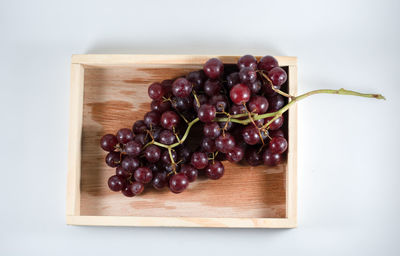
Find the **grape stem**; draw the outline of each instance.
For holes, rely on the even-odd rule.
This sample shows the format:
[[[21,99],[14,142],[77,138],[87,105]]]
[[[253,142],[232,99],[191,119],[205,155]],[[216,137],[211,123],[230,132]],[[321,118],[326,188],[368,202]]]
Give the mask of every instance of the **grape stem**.
[[[213,121],[220,122],[226,122],[230,121],[238,124],[246,125],[257,120],[263,119],[269,117],[274,117],[268,123],[263,126],[263,128],[268,128],[271,124],[274,121],[278,118],[297,102],[306,98],[312,95],[319,94],[328,94],[349,95],[370,98],[381,99],[386,100],[385,97],[380,94],[369,94],[361,93],[341,88],[337,90],[327,89],[323,89],[311,91],[303,94],[299,96],[291,96],[289,103],[279,110],[275,112],[259,115],[255,113],[246,113],[234,115],[230,115],[227,117],[216,117]],[[169,155],[173,164],[175,164],[172,155],[172,148],[176,147],[184,143],[188,136],[192,126],[199,121],[199,117],[189,122],[185,132],[181,139],[176,143],[170,145],[166,145],[153,140],[145,145],[146,147],[152,144],[168,149]],[[236,118],[246,117],[246,116],[250,118],[246,119],[238,119]]]

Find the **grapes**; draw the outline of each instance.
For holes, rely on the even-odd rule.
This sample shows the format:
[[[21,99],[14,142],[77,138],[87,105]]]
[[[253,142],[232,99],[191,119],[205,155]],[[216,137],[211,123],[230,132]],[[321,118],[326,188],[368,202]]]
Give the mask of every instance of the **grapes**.
[[[176,137],[174,133],[172,131],[168,130],[164,130],[160,133],[159,142],[166,145],[170,145],[176,142]]]
[[[227,76],[227,85],[230,90],[234,85],[241,83],[240,82],[239,72],[235,72],[230,74]]]
[[[206,75],[205,77],[204,71],[200,70],[199,71],[195,71],[188,73],[188,75],[186,77],[187,80],[192,83],[193,86],[195,90],[201,90],[205,80],[206,80]]]
[[[198,173],[197,169],[192,166],[193,165],[186,164],[182,164],[181,169],[181,173],[182,173],[187,177],[189,182],[193,182],[197,179]]]
[[[288,145],[282,126],[286,117],[280,116],[266,128],[265,124],[274,118],[261,116],[267,113],[273,113],[283,108],[288,100],[273,90],[281,88],[287,82],[287,75],[284,69],[280,68],[276,59],[271,56],[265,56],[258,62],[253,55],[244,55],[237,60],[237,64],[224,65],[218,58],[209,59],[204,65],[202,70],[194,70],[186,74],[180,74],[176,79],[153,83],[148,86],[148,94],[151,99],[150,111],[146,112],[142,120],[138,120],[133,123],[132,129],[124,128],[117,130],[115,134],[107,134],[100,138],[100,147],[106,152],[105,161],[108,166],[115,168],[113,175],[108,180],[109,190],[118,191],[129,198],[142,194],[146,185],[161,191],[166,186],[174,193],[180,193],[188,188],[189,183],[195,182],[199,175],[204,173],[209,179],[218,180],[224,175],[223,161],[227,160],[234,163],[247,162],[251,167],[263,164],[271,166],[278,165],[284,158]]]
[[[278,62],[274,57],[270,56],[265,56],[261,58],[258,64],[258,69],[269,72],[272,68],[277,67],[278,67]]]
[[[194,152],[192,155],[190,164],[195,167],[197,169],[203,169],[207,166],[208,162],[208,158],[206,153],[200,152]]]
[[[152,171],[149,168],[145,167],[139,167],[139,168],[135,170],[134,175],[135,180],[138,182],[145,184],[150,183],[153,177]]]
[[[122,168],[128,171],[129,172],[133,173],[140,165],[140,164],[139,160],[135,157],[131,156],[128,156],[124,157],[121,163]]]
[[[145,123],[147,127],[151,129],[153,127],[158,125],[160,121],[160,114],[156,111],[149,111],[151,112],[147,112],[144,117],[144,123]]]
[[[281,154],[286,151],[288,145],[286,139],[283,137],[279,136],[277,137],[273,137],[269,143],[269,147],[268,148],[271,153]]]
[[[242,147],[236,146],[232,149],[232,150],[228,152],[227,156],[227,160],[231,162],[238,162],[242,160],[244,156],[244,149]]]
[[[108,180],[108,184],[109,188],[113,191],[120,191],[126,186],[126,182],[124,178],[122,176],[112,175]]]
[[[213,123],[206,123],[203,128],[204,137],[205,136],[214,139],[218,137],[220,135],[221,131],[220,127],[219,126],[216,122],[211,122]]]
[[[215,180],[219,179],[223,176],[224,172],[224,168],[223,164],[219,161],[213,161],[208,164],[205,170],[205,173],[208,178]]]
[[[142,146],[139,142],[133,141],[129,141],[125,146],[125,152],[127,155],[134,156],[139,156],[141,151]]]
[[[172,130],[178,126],[180,121],[179,115],[172,111],[167,111],[162,114],[160,121],[162,127],[166,129]]]
[[[116,137],[117,137],[118,142],[124,144],[128,143],[128,142],[133,140],[134,136],[131,130],[127,128],[123,128],[123,129],[118,130]]]
[[[154,83],[150,85],[148,89],[148,94],[151,99],[155,100],[159,100],[163,97],[164,93],[163,86],[159,83]]]
[[[255,70],[249,67],[244,67],[246,68],[242,68],[239,72],[239,76],[240,80],[242,83],[247,84],[256,82],[257,76],[257,74]]]
[[[199,120],[206,123],[211,122],[212,122],[216,115],[216,110],[214,106],[210,104],[205,104],[201,105],[198,111],[198,116]]]
[[[144,121],[145,120],[139,120],[135,122],[132,129],[135,135],[139,134],[146,133],[147,127]]]
[[[167,181],[167,176],[165,172],[160,172],[156,174],[152,181],[152,185],[155,189],[160,190],[165,187],[165,184],[166,186],[168,179]]]
[[[242,130],[242,134],[244,142],[250,145],[254,145],[260,143],[261,143],[261,141],[260,134],[258,128],[253,125],[254,124],[249,124]]]
[[[159,147],[154,145],[149,145],[144,151],[144,155],[147,161],[151,163],[155,163],[158,162],[161,156],[161,151]]]
[[[217,150],[223,153],[227,153],[232,150],[235,146],[236,145],[234,137],[230,134],[228,133],[224,133],[226,134],[221,135],[216,139],[215,144]]]
[[[273,84],[274,85],[279,86],[283,85],[286,81],[287,80],[287,76],[286,71],[279,67],[274,67],[268,72],[268,76],[271,80]]]
[[[130,184],[129,183],[128,188],[131,190],[132,194],[136,196],[137,195],[141,194],[144,190],[144,185],[142,183],[138,182],[134,182]]]
[[[211,80],[209,79],[205,82],[204,87],[204,91],[208,96],[212,96],[219,93],[222,87],[222,86],[218,80]]]
[[[210,59],[204,64],[203,69],[206,76],[212,79],[216,79],[220,77],[223,73],[224,69],[223,63],[218,59],[217,58],[213,58],[211,59]]]
[[[164,113],[164,112],[169,110],[171,109],[171,105],[170,101],[157,100],[153,100],[151,104],[151,109],[152,111],[156,111],[160,113]]]
[[[174,193],[180,193],[184,191],[188,186],[189,184],[189,180],[184,173],[179,173],[172,176],[169,181],[169,186],[170,190]]]
[[[273,166],[278,165],[281,161],[281,155],[276,153],[273,153],[268,149],[263,152],[262,158],[265,165]]]
[[[281,95],[277,94],[268,98],[269,106],[269,110],[270,112],[274,112],[280,109],[284,106],[285,102],[283,97]]]
[[[244,68],[250,68],[254,70],[258,69],[257,68],[257,61],[255,57],[251,55],[243,55],[238,61],[237,65],[239,69],[240,70]]]
[[[269,126],[270,131],[277,130],[282,127],[284,121],[283,116],[281,116],[279,117],[272,122]],[[269,117],[264,119],[264,123],[266,124],[273,119],[273,117]]]
[[[184,98],[188,97],[191,93],[192,91],[192,87],[190,82],[185,78],[179,78],[175,80],[172,85],[172,94],[177,97]]]
[[[266,98],[262,96],[255,95],[254,97],[253,95],[248,103],[248,108],[250,112],[260,114],[266,113],[268,108],[269,104]]]
[[[116,136],[115,136],[111,134],[107,134],[103,136],[100,141],[100,145],[103,150],[108,151],[110,152],[115,150],[115,146],[118,144],[118,140],[117,140]]]
[[[106,164],[111,167],[116,167],[120,165],[121,155],[119,152],[116,152],[112,151],[107,154],[105,160]]]
[[[231,99],[234,103],[239,105],[240,104],[248,102],[250,98],[251,93],[249,87],[244,84],[236,84],[230,91],[230,97]]]

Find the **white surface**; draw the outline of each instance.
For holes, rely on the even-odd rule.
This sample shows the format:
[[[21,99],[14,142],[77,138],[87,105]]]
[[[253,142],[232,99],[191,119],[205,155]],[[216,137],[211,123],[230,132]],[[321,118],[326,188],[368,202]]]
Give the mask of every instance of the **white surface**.
[[[226,255],[399,255],[400,201],[399,133],[400,53],[400,6],[399,1],[264,1],[219,2],[215,1],[164,1],[159,3],[147,1],[0,1],[0,99],[2,146],[0,150],[1,163],[0,208],[0,255],[80,255],[169,254],[204,255],[212,252]],[[299,225],[297,229],[285,230],[80,227],[65,226],[65,202],[70,56],[74,53],[122,53],[243,54],[248,53],[299,56],[299,92],[320,88],[344,88],[385,94],[387,101],[333,95],[315,96],[299,104]]]

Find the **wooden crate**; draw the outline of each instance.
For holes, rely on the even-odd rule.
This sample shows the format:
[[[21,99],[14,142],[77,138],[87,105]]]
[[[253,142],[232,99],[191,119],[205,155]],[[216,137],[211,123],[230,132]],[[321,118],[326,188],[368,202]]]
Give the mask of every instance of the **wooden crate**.
[[[172,55],[74,55],[72,58],[71,73],[70,115],[68,163],[67,205],[66,210],[67,224],[78,225],[130,226],[222,227],[239,228],[288,228],[297,226],[297,173],[297,110],[295,106],[289,110],[287,127],[289,144],[287,160],[275,167],[260,166],[256,167],[238,165],[225,162],[225,175],[217,181],[202,179],[190,184],[189,189],[180,194],[173,194],[167,189],[161,192],[148,188],[142,196],[130,198],[125,197],[120,193],[111,192],[107,186],[107,178],[114,174],[114,169],[106,166],[104,162],[105,152],[99,148],[99,139],[106,133],[115,133],[119,128],[132,126],[135,120],[142,119],[145,112],[149,111],[151,101],[147,95],[147,88],[150,83],[176,77],[201,68],[204,62],[212,56]],[[297,95],[297,59],[293,57],[276,57],[280,65],[287,68],[289,93]],[[239,56],[216,56],[226,64],[237,62]]]

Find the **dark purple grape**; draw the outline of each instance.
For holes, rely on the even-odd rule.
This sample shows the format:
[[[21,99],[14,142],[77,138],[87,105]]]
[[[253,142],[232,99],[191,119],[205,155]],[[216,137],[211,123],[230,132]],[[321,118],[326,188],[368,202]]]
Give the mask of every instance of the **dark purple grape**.
[[[103,136],[100,141],[100,145],[103,150],[108,151],[110,152],[115,150],[115,146],[118,144],[118,140],[117,140],[116,136],[115,136],[111,134],[107,134]]]
[[[252,124],[250,124],[243,128],[242,133],[243,138],[244,142],[250,145],[254,145],[262,142],[260,137],[258,128],[257,128]]]
[[[128,186],[131,191],[135,196],[141,194],[144,190],[144,185],[142,183],[138,182],[134,182],[128,185]]]
[[[227,153],[227,160],[231,162],[238,162],[242,160],[244,156],[244,152],[245,153],[243,148],[238,146],[235,146],[232,150]]]
[[[256,94],[259,93],[262,87],[262,85],[260,81],[261,80],[257,80],[253,83],[248,84],[248,86],[252,94]]]
[[[258,69],[257,68],[257,61],[255,57],[251,55],[243,55],[238,61],[237,65],[239,69],[240,70],[246,67],[250,68],[254,70]]]
[[[270,97],[276,95],[278,94],[272,89],[272,88],[269,82],[267,81],[265,81],[262,86],[263,93],[268,96]],[[279,86],[273,85],[274,89],[280,90],[281,86]]]
[[[192,86],[190,82],[185,78],[179,78],[175,80],[172,85],[172,94],[177,97],[182,98],[184,98],[189,97],[192,91]]]
[[[164,95],[163,86],[159,83],[154,83],[150,85],[148,89],[148,94],[150,98],[154,100],[158,100],[162,99],[163,95]]]
[[[281,95],[277,94],[270,97],[268,97],[269,106],[269,110],[270,112],[274,112],[280,109],[285,105],[285,101],[283,97]]]
[[[223,74],[224,68],[223,64],[219,59],[215,58],[211,58],[204,64],[203,69],[206,76],[212,79],[216,79],[220,77]]]
[[[279,137],[273,137],[269,143],[269,145],[268,149],[271,153],[275,154],[281,154],[286,151],[288,144],[285,138],[283,137],[277,136]]]
[[[173,103],[172,101],[172,106],[176,109],[183,112],[187,111],[191,109],[193,105],[193,98],[191,97],[188,97],[184,98],[174,98]]]
[[[159,142],[166,145],[170,145],[176,142],[176,137],[174,133],[172,131],[168,130],[163,130],[160,134],[159,138]]]
[[[235,115],[247,113],[246,108],[244,105],[233,105],[231,108],[230,113],[231,115]],[[246,118],[245,116],[244,119]],[[242,117],[241,119],[243,119]]]
[[[135,135],[139,134],[146,133],[147,127],[144,121],[145,120],[137,120],[134,124],[132,129]]]
[[[205,136],[214,139],[218,137],[221,134],[221,130],[219,124],[215,122],[210,122],[212,123],[206,123],[203,128],[204,137]]]
[[[161,156],[161,151],[159,147],[155,145],[149,145],[144,151],[144,155],[147,161],[151,163],[155,163],[155,162],[159,161],[159,160]]]
[[[257,79],[257,73],[254,69],[247,67],[243,68],[239,71],[239,77],[241,82],[245,84],[247,84],[254,83]]]
[[[153,137],[155,140],[159,140],[160,135],[161,133],[164,129],[162,127],[158,126],[154,127],[152,127],[151,133]]]
[[[161,82],[161,84],[163,88],[164,96],[167,98],[171,96],[172,94],[172,86],[173,80],[165,80]]]
[[[121,164],[122,168],[123,168],[129,172],[133,173],[140,165],[140,162],[138,158],[131,156],[125,156],[122,161]]]
[[[182,173],[179,173],[172,176],[169,181],[169,186],[170,190],[174,193],[180,193],[184,191],[188,186],[189,185],[189,181],[187,177]]]
[[[239,72],[235,72],[230,74],[227,76],[227,83],[228,89],[230,89],[237,84],[241,83],[240,82]]]
[[[135,141],[141,144],[141,146],[143,146],[147,144],[150,140],[150,136],[148,134],[140,133],[142,134],[137,134],[134,139],[134,141]]]
[[[166,129],[173,130],[173,128],[175,128],[179,125],[180,119],[178,115],[173,111],[167,111],[162,114],[160,122],[162,127]]]
[[[119,130],[118,131],[116,135],[117,139],[119,143],[125,144],[134,139],[134,136],[131,130],[127,128],[123,128]]]
[[[160,164],[159,162],[157,163],[148,163],[147,166],[153,173],[160,172],[161,170]]]
[[[229,133],[225,133],[225,134],[219,136],[215,141],[216,149],[221,152],[223,153],[227,153],[232,150],[235,146],[236,145],[234,137],[230,134]]]
[[[118,152],[112,151],[107,154],[105,160],[106,164],[111,167],[116,167],[120,165],[121,160],[121,156],[120,152]]]
[[[265,56],[261,58],[258,64],[258,69],[261,70],[269,72],[272,68],[280,66],[278,64],[278,62],[274,57],[270,56]]]
[[[225,111],[225,110],[228,106],[228,100],[226,96],[221,94],[217,94],[213,96],[212,96],[210,100],[210,104],[214,105],[216,109],[217,112],[221,112]]]
[[[216,109],[213,105],[209,104],[205,104],[201,105],[198,111],[198,117],[200,121],[207,123],[212,122],[213,120],[216,116]]]
[[[268,149],[263,152],[262,158],[265,165],[273,166],[278,165],[281,161],[281,155],[276,153],[273,153]]]
[[[149,168],[145,167],[140,167],[134,171],[134,177],[136,181],[141,183],[145,184],[150,183],[153,177],[152,171]]]
[[[202,141],[201,146],[202,151],[209,153],[215,152],[216,151],[215,140],[211,138],[205,137],[204,137]]]
[[[248,108],[251,113],[253,113],[262,114],[267,112],[269,104],[267,99],[266,98],[262,96],[255,95],[251,97],[249,102],[248,103]]]
[[[210,96],[210,97],[214,95],[219,94],[222,88],[222,86],[219,80],[215,80],[207,79],[204,85],[204,91],[206,95]]]
[[[161,157],[161,161],[165,164],[171,164],[171,161],[170,156],[168,150],[166,150],[162,152]],[[177,160],[177,153],[175,151],[171,151],[172,156],[174,161],[176,162]]]
[[[153,100],[151,103],[151,109],[152,111],[156,111],[160,113],[163,113],[171,109],[171,105],[170,101],[157,100]]]
[[[189,148],[186,146],[181,145],[177,150],[178,158],[182,163],[186,163],[190,161],[191,156],[191,152]]]
[[[284,119],[283,116],[281,116],[279,117],[272,122],[269,126],[269,130],[277,130],[282,127],[283,123],[284,123]],[[266,124],[274,118],[275,117],[269,117],[264,119],[264,123]]]
[[[124,152],[128,155],[133,156],[139,156],[141,152],[142,146],[139,142],[135,141],[131,141],[127,143],[124,148]]]
[[[193,107],[197,112],[198,110],[199,109],[201,105],[206,104],[208,101],[208,97],[206,95],[202,94],[201,95],[197,95],[197,97],[198,101],[194,100],[193,101]]]
[[[187,177],[189,182],[194,182],[197,178],[198,174],[198,170],[194,167],[191,165],[187,164],[183,164],[181,165],[181,169],[180,171]]]
[[[167,176],[165,172],[158,172],[154,177],[152,181],[152,185],[155,189],[160,190],[165,187],[168,181]]]
[[[261,154],[257,151],[259,151],[259,149],[252,147],[251,147],[247,149],[245,154],[245,158],[247,162],[248,163],[252,166],[257,166],[262,164],[263,162],[263,160]]]
[[[215,180],[219,179],[223,176],[224,172],[224,168],[223,164],[219,161],[215,161],[214,159],[214,161],[209,163],[206,168],[205,171],[206,176],[211,179]]]
[[[155,127],[155,126],[159,125],[160,121],[160,113],[159,113],[156,111],[149,111],[151,112],[147,112],[144,117],[144,122],[148,128]]]
[[[273,130],[269,131],[269,135],[271,138],[276,137],[285,137],[284,132],[282,130],[278,129],[279,130]]]
[[[122,191],[121,191],[123,195],[127,197],[131,197],[135,196],[132,191],[130,187],[130,184],[129,184],[123,188]]]
[[[236,84],[230,91],[230,97],[232,101],[233,102],[238,105],[241,104],[248,102],[250,98],[251,94],[250,89],[244,84]]]
[[[121,191],[126,185],[126,181],[124,177],[115,175],[112,175],[108,180],[108,185],[111,190],[117,192],[117,191]]]
[[[279,67],[274,67],[268,72],[268,76],[271,80],[273,84],[274,85],[279,86],[283,85],[286,81],[287,80],[287,76],[286,71]]]
[[[200,152],[194,152],[192,155],[190,164],[195,167],[197,169],[202,169],[206,167],[208,163],[208,158],[206,153]]]
[[[117,176],[121,176],[127,178],[131,176],[132,174],[133,173],[126,170],[121,166],[118,166],[116,169],[116,174]]]
[[[198,70],[200,71],[193,71],[187,74],[186,79],[192,84],[194,89],[197,90],[202,90],[203,85],[206,79],[206,77],[203,70]]]

